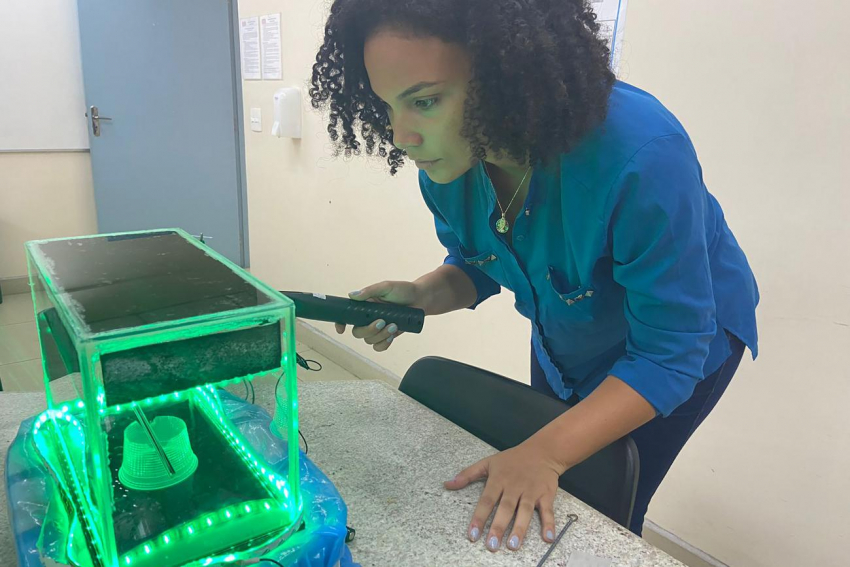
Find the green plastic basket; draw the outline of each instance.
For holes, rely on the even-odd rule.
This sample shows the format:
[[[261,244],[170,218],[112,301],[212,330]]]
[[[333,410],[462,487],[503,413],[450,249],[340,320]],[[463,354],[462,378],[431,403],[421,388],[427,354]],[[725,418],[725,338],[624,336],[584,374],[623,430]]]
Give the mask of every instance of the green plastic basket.
[[[186,425],[182,419],[171,416],[159,416],[150,423],[152,428],[174,470],[174,475],[170,474],[144,429],[138,422],[133,422],[124,431],[123,461],[119,471],[119,480],[129,489],[146,491],[159,490],[171,487],[189,478],[197,470],[198,460],[192,449]]]

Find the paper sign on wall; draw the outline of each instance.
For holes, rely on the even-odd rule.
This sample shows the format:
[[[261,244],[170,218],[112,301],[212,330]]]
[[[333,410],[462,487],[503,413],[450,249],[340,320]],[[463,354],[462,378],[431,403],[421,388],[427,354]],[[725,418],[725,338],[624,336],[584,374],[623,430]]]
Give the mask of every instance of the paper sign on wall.
[[[265,80],[282,80],[281,50],[281,38],[280,13],[261,16],[260,20],[262,55],[262,78]]]
[[[258,17],[240,19],[240,37],[242,78],[245,80],[261,80],[259,21]]]

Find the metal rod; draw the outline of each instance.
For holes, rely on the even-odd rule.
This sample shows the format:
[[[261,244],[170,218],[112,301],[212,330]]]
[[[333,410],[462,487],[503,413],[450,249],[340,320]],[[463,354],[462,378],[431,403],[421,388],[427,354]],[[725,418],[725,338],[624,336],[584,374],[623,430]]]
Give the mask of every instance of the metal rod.
[[[151,425],[143,411],[139,406],[134,406],[134,411],[140,424],[145,430],[158,453],[170,476],[174,475],[175,471],[162,446],[156,436]]]
[[[549,548],[537,564],[537,567],[541,567],[551,554],[560,541],[563,536],[572,524],[578,520],[578,516],[574,514],[571,514],[567,516],[568,521]]]

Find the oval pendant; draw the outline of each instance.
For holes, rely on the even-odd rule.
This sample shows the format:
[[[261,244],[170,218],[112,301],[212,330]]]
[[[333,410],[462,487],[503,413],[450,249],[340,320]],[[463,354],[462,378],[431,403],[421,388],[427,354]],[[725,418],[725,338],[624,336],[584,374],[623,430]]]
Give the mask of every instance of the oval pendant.
[[[504,234],[508,232],[509,228],[509,224],[507,220],[503,217],[496,221],[496,228],[499,233]]]

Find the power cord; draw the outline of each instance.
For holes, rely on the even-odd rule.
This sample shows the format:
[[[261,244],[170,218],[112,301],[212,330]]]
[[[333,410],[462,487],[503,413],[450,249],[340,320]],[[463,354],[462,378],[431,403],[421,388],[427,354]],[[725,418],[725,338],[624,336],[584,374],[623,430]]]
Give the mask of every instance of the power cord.
[[[318,361],[305,359],[300,355],[296,352],[296,361],[298,365],[304,368],[309,371],[321,371],[323,367]],[[314,368],[310,367],[309,363],[317,364],[318,368]]]
[[[317,372],[322,370],[322,365],[320,362],[310,359],[306,359],[296,352],[296,361],[298,365],[307,370]],[[243,400],[248,401],[249,395],[251,399],[249,403],[254,404],[256,399],[253,383],[249,380],[243,378],[242,382],[246,392]],[[306,439],[301,431],[299,429],[299,435],[305,446],[305,455],[310,450]],[[277,398],[277,390],[284,373],[281,373],[276,383],[274,391],[275,400]],[[314,363],[315,367],[312,367],[310,363]]]
[[[318,361],[306,359],[296,352],[296,361],[298,365],[307,370],[317,372],[322,370],[322,365]],[[305,446],[304,454],[308,454],[309,450],[308,442],[299,428],[299,435]],[[275,399],[277,399],[277,391],[280,383],[285,373],[281,373],[275,385],[274,394]],[[310,363],[314,363],[317,367],[317,368],[310,367]]]
[[[316,372],[321,371],[323,367],[320,362],[310,359],[306,359],[296,352],[296,360],[297,364],[306,370]],[[280,567],[284,567],[281,563],[276,560],[269,558],[248,559],[243,565],[256,564],[262,562],[268,562]],[[356,535],[356,530],[350,526],[346,526],[345,542],[349,543],[353,541]],[[299,434],[305,446],[305,454],[309,453],[309,447],[306,439],[299,428]],[[280,383],[284,376],[283,372],[276,381],[274,392],[275,399],[277,399],[277,391]],[[252,398],[252,403],[254,403],[254,399],[253,384],[246,380],[246,391],[249,384],[250,385]],[[317,367],[312,367],[310,363],[312,363]]]
[[[245,394],[244,401],[248,401],[248,397],[251,397],[250,403],[253,404],[255,403],[255,392],[253,384],[250,380],[244,379],[243,378],[242,382],[245,388],[246,393]]]

